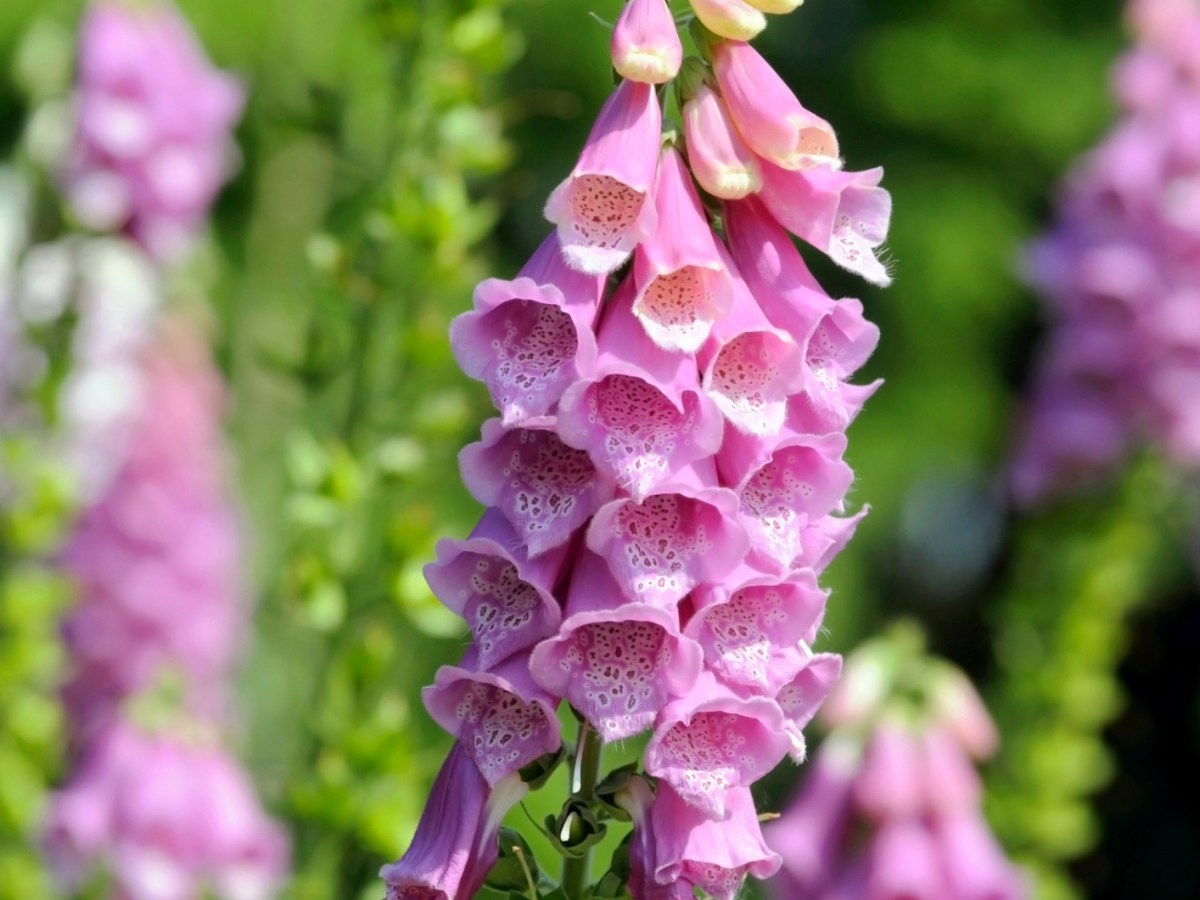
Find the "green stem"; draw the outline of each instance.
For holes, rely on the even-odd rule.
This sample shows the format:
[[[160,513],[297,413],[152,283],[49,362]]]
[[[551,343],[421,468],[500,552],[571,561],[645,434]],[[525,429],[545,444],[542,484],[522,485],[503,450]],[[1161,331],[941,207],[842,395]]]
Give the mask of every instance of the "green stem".
[[[598,781],[603,747],[598,734],[585,719],[580,725],[575,757],[572,767],[571,784],[571,794],[589,801],[593,799],[596,785]],[[583,900],[591,869],[591,848],[577,858],[568,858],[564,861],[562,886],[568,900]]]

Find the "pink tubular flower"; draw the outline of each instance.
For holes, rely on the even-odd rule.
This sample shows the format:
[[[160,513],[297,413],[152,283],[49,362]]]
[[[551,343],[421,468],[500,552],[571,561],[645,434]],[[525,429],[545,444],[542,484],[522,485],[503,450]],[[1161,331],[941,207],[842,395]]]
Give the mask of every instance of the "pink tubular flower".
[[[711,456],[720,445],[725,424],[715,403],[701,390],[694,360],[684,354],[667,352],[653,343],[632,312],[633,281],[627,277],[609,303],[600,329],[598,362],[592,378],[575,383],[563,395],[557,420],[559,434],[567,445],[588,451],[599,470],[607,471],[619,486],[639,500],[688,465]]]
[[[526,659],[514,657],[490,671],[473,670],[473,651],[464,662],[466,667],[441,666],[433,684],[423,690],[423,700],[431,717],[458,740],[492,788],[544,754],[555,752],[561,744],[560,724],[555,714],[558,698],[550,696],[534,683]]]
[[[733,278],[734,292],[737,302],[733,311],[718,320],[697,359],[702,371],[702,385],[729,422],[739,431],[761,437],[777,434],[784,425],[789,397],[801,389],[806,372],[801,349],[787,332],[773,326],[759,308],[751,292],[735,269],[727,254],[722,252]]]
[[[611,54],[613,67],[622,77],[633,81],[660,84],[670,81],[679,72],[683,55],[682,43],[666,0],[628,0],[617,21],[611,41]]]
[[[804,349],[805,367],[803,386],[799,396],[793,395],[789,408],[794,430],[822,434],[845,429],[880,382],[861,387],[845,383],[871,355],[879,339],[879,329],[862,317],[862,305],[856,300],[833,300],[819,287],[785,230],[772,219],[759,200],[752,198],[725,205],[725,221],[733,260],[761,309],[771,323],[787,332]]]
[[[867,897],[901,897],[916,900],[943,900],[947,895],[936,847],[930,833],[918,821],[906,819],[890,819],[882,822],[870,848],[868,862]]]
[[[627,601],[604,559],[584,551],[576,563],[566,605],[566,618],[557,636],[539,644],[531,654],[529,665],[534,678],[551,694],[564,697],[592,723],[606,743],[634,736],[649,727],[665,704],[691,690],[701,669],[702,653],[698,645],[680,634],[677,613],[647,604]]]
[[[797,566],[806,550],[805,527],[840,509],[846,493],[853,479],[853,473],[842,458],[846,443],[845,435],[839,432],[821,436],[786,432],[776,437],[762,440],[731,432],[717,457],[722,480],[736,486],[742,519],[749,533],[753,563],[770,571],[782,572]]]
[[[565,388],[590,372],[595,363],[596,347],[593,330],[601,298],[603,277],[586,275],[565,266],[557,236],[552,233],[513,281],[490,279],[481,282],[474,293],[474,310],[456,317],[451,326],[451,345],[463,372],[485,383],[506,427],[552,413]]]
[[[764,697],[741,698],[719,683],[711,673],[704,671],[689,694],[672,702],[663,709],[646,749],[645,762],[647,772],[671,784],[683,799],[712,818],[725,819],[729,813],[727,796],[731,788],[747,787],[772,770],[787,755],[788,739],[784,732],[782,712],[774,701]]]
[[[552,592],[566,558],[565,552],[549,552],[532,561],[528,559],[517,535],[498,510],[488,510],[467,541],[441,540],[437,547],[437,562],[426,565],[424,574],[433,592],[447,607],[467,619],[482,666],[488,669],[520,651],[526,651],[540,640],[554,633],[561,620],[561,610]]]
[[[807,659],[798,644],[812,640],[824,614],[827,593],[819,588],[812,571],[801,570],[783,578],[760,573],[744,565],[719,584],[698,588],[693,595],[696,610],[688,622],[684,633],[697,641],[704,650],[706,667],[732,688],[774,697],[806,665]]]
[[[842,656],[830,653],[812,654],[808,647],[802,647],[804,658],[803,666],[789,682],[781,687],[776,696],[776,701],[784,715],[784,729],[791,743],[788,755],[797,763],[803,762],[808,754],[804,730],[838,683],[842,669]]]
[[[604,558],[629,598],[672,610],[697,584],[718,582],[737,567],[750,545],[744,528],[737,520],[737,498],[730,490],[715,486],[715,472],[710,463],[704,475],[691,468],[681,471],[674,482],[661,486],[641,501],[619,497],[599,509],[587,530],[587,547]]]
[[[886,237],[891,211],[891,198],[886,190],[878,186],[883,174],[881,167],[858,173],[822,168],[800,171],[790,171],[765,161],[762,166],[763,184],[760,196],[773,217],[794,234],[828,255],[836,263],[880,286],[890,284],[891,277],[877,254]]]
[[[1030,893],[1022,875],[1008,860],[979,811],[975,808],[950,814],[935,821],[934,836],[941,857],[945,862],[945,877],[948,890],[958,897],[992,900],[1020,900]]]
[[[761,11],[745,0],[689,0],[696,17],[713,33],[734,41],[747,41],[753,39],[765,29],[767,22]]]
[[[726,793],[727,818],[720,821],[709,819],[677,793],[667,781],[659,782],[648,824],[656,844],[654,855],[654,878],[660,885],[682,880],[701,889],[718,900],[734,900],[747,874],[762,879],[769,878],[779,870],[782,860],[763,840],[756,809],[748,788],[732,788]]]
[[[753,151],[765,160],[787,169],[797,169],[840,165],[838,143],[830,124],[803,107],[786,84],[760,54],[748,44],[732,40],[717,43],[713,48],[713,67],[722,97],[739,132]]]
[[[702,83],[694,96],[685,101],[683,109],[683,123],[690,168],[698,183],[711,195],[725,199],[740,199],[758,191],[761,187],[761,172],[757,159],[734,126],[720,96],[707,85]]]
[[[558,234],[566,260],[572,267],[590,274],[607,274],[621,265],[638,243],[652,235],[657,227],[657,216],[651,194],[655,180],[661,137],[661,112],[653,86],[625,79],[605,104],[570,175],[551,194],[544,209],[547,219],[558,226]]]
[[[730,274],[694,189],[684,161],[675,149],[668,146],[662,150],[654,199],[659,223],[659,230],[638,245],[634,260],[634,278],[637,290],[631,309],[652,340],[664,350],[693,354],[704,343],[715,321],[728,313],[733,301],[733,287]]]
[[[512,775],[490,788],[461,745],[455,745],[440,770],[409,848],[397,862],[383,867],[379,875],[387,884],[387,900],[466,900],[476,895],[499,854],[498,835],[503,816],[529,791],[518,775]]]
[[[586,452],[565,445],[555,431],[553,419],[528,420],[523,427],[505,429],[501,421],[494,419],[484,423],[481,442],[465,446],[459,457],[464,483],[478,502],[498,508],[522,540],[531,558],[565,543],[611,496],[615,487],[611,480],[600,475]]]
[[[177,257],[190,243],[228,173],[229,134],[243,107],[242,89],[229,77],[211,67],[186,23],[169,3],[159,1],[143,8],[115,0],[105,0],[89,7],[80,35],[75,138],[63,177],[68,198],[83,221],[98,229],[127,231],[152,255],[162,260]]]

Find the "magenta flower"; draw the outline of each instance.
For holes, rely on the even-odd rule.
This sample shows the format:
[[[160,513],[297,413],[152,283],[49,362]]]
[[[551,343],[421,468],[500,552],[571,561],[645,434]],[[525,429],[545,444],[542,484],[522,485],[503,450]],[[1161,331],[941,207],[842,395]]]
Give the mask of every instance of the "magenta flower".
[[[450,752],[436,779],[413,840],[405,854],[396,862],[383,867],[380,873],[387,885],[387,900],[465,900],[476,895],[499,854],[498,837],[501,821],[509,809],[522,799],[528,789],[516,774],[490,788],[462,746],[457,744]]]
[[[550,235],[514,280],[485,279],[475,290],[473,311],[460,315],[451,323],[451,344],[459,364],[467,374],[485,383],[506,427],[552,413],[566,387],[591,372],[596,356],[594,328],[600,302],[603,278],[578,272],[565,265],[557,236]]]
[[[516,653],[526,651],[539,641],[555,632],[561,620],[560,606],[551,592],[559,576],[566,557],[564,552],[549,552],[531,561],[527,558],[519,536],[498,511],[493,509],[486,513],[467,541],[441,540],[437,547],[438,562],[426,565],[424,574],[434,594],[450,609],[466,619],[478,650],[481,665],[488,669]]]
[[[713,50],[713,67],[722,96],[741,136],[753,151],[765,160],[787,169],[796,169],[840,165],[838,143],[830,124],[803,107],[789,88],[761,55],[748,44],[730,40],[716,45]]]
[[[558,226],[558,234],[567,262],[574,268],[590,274],[607,274],[621,265],[637,244],[651,236],[657,228],[657,215],[651,194],[655,182],[661,134],[661,112],[653,86],[625,79],[608,100],[595,123],[579,159],[570,176],[551,193],[546,205],[546,218]]]
[[[762,879],[769,878],[779,870],[782,858],[763,841],[756,808],[748,788],[731,788],[726,795],[728,817],[720,822],[707,818],[664,781],[659,783],[647,822],[635,823],[635,828],[646,828],[655,843],[653,877],[658,884],[682,882],[701,889],[718,900],[734,900],[747,874]]]
[[[886,267],[877,256],[886,237],[891,211],[891,199],[888,192],[878,186],[883,174],[879,168],[861,172],[851,172],[824,168],[790,171],[764,160],[762,167],[763,186],[760,195],[764,204],[774,218],[791,232],[827,255],[831,260],[877,285],[886,286],[892,279]]]
[[[783,426],[787,414],[788,398],[802,390],[806,369],[802,350],[787,332],[773,326],[759,308],[746,284],[732,266],[727,254],[723,254],[731,270],[737,302],[735,309],[718,321],[697,359],[702,371],[702,385],[730,424],[740,431],[762,437],[777,434]]]
[[[654,199],[659,225],[658,230],[639,244],[634,257],[634,278],[637,289],[631,309],[655,344],[666,350],[692,354],[703,344],[716,320],[727,315],[733,302],[733,284],[725,259],[711,230],[683,160],[677,151],[668,146],[662,150]]]
[[[560,726],[555,711],[559,698],[546,693],[533,681],[526,659],[514,658],[490,671],[474,670],[470,653],[463,667],[444,666],[439,669],[433,685],[423,689],[423,699],[430,716],[460,742],[491,788],[546,753],[552,753],[561,745]]]
[[[577,561],[565,608],[566,617],[558,635],[536,646],[528,663],[535,679],[551,694],[564,697],[592,723],[606,742],[628,738],[649,728],[660,710],[671,700],[690,692],[702,666],[702,651],[695,642],[680,635],[678,615],[661,607],[627,600],[605,561],[592,553],[583,553]]]
[[[787,753],[788,739],[783,729],[783,717],[777,703],[765,696],[742,698],[720,683],[706,670],[689,693],[663,708],[646,751],[646,771],[670,784],[682,798],[711,818],[724,820],[729,813],[727,796],[731,788],[748,787],[775,767]]]
[[[596,513],[587,531],[587,547],[604,558],[628,598],[671,609],[700,583],[717,583],[736,568],[750,545],[744,527],[737,521],[737,497],[731,490],[715,486],[715,471],[709,463],[707,478],[690,468],[679,472],[676,482],[658,487],[640,503],[631,498],[619,498],[605,505]]]
[[[722,199],[741,199],[761,189],[761,173],[757,158],[747,145],[733,124],[724,103],[718,94],[702,82],[694,96],[685,101],[683,109],[683,122],[690,167],[697,181],[709,194]]]
[[[622,77],[633,81],[660,84],[670,81],[679,71],[683,56],[683,47],[670,10],[665,0],[627,0],[614,29],[611,44],[612,66]]]
[[[211,66],[187,24],[170,4],[158,1],[144,8],[115,0],[105,0],[89,7],[80,33],[75,139],[63,176],[66,193],[77,214],[92,228],[126,231],[157,259],[174,259],[188,247],[229,171],[230,132],[241,113],[244,95],[234,80]]]
[[[594,375],[573,385],[564,393],[556,425],[565,444],[588,451],[599,470],[606,471],[619,486],[639,501],[691,463],[710,457],[720,445],[725,426],[717,405],[701,389],[694,360],[684,354],[668,352],[655,345],[631,311],[633,282],[626,278],[608,305],[599,333],[599,355]]]
[[[813,641],[824,614],[828,593],[819,588],[811,570],[801,570],[784,577],[765,575],[743,565],[720,584],[698,588],[692,595],[696,608],[684,631],[704,649],[706,667],[728,686],[768,696],[777,696],[782,688],[793,680],[809,662],[800,644]]]
[[[564,544],[612,495],[616,485],[599,474],[587,452],[567,446],[557,435],[553,419],[528,420],[523,427],[505,429],[500,420],[492,419],[482,427],[482,441],[464,448],[459,457],[464,483],[479,502],[499,509],[533,558]]]

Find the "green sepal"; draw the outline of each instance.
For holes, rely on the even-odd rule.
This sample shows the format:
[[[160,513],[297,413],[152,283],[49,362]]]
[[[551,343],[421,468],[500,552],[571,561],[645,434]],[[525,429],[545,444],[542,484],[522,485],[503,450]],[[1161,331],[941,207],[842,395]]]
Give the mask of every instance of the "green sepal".
[[[557,751],[542,756],[520,769],[519,773],[522,779],[532,792],[543,787],[552,774],[567,757],[569,749],[565,741]]]
[[[711,71],[708,65],[701,59],[695,56],[689,56],[684,59],[679,73],[676,78],[675,83],[679,107],[682,111],[684,103],[696,95],[701,85],[708,81]]]
[[[489,887],[501,891],[510,891],[524,897],[529,883],[526,877],[524,865],[528,867],[536,883],[539,874],[535,857],[528,844],[520,833],[507,827],[502,827],[499,834],[500,852],[497,861],[489,871],[484,883]],[[513,850],[513,846],[519,846],[524,853],[525,865]]]
[[[547,816],[546,821],[548,835],[554,848],[564,857],[579,858],[585,855],[588,850],[603,839],[607,830],[605,825],[598,818],[588,802],[578,798],[570,798],[565,804],[558,817]]]
[[[702,59],[710,64],[712,60],[712,47],[723,39],[711,31],[697,18],[693,16],[688,25],[688,31]]]
[[[628,812],[616,804],[615,799],[616,794],[627,786],[631,778],[636,777],[639,763],[635,761],[611,770],[596,786],[594,793],[596,799],[602,807],[612,818],[625,822],[630,821],[630,816]]]

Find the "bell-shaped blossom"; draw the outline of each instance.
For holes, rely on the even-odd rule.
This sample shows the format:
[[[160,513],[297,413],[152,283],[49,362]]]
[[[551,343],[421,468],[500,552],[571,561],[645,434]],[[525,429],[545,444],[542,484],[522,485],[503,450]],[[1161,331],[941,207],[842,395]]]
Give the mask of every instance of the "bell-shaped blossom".
[[[788,739],[783,729],[783,715],[774,700],[759,696],[742,698],[719,683],[711,673],[704,671],[688,694],[672,702],[663,709],[645,752],[645,768],[647,772],[669,783],[684,800],[711,818],[725,819],[731,812],[727,800],[730,789],[749,786],[772,770],[787,755]]]
[[[490,788],[461,744],[457,744],[450,752],[435,781],[411,844],[405,853],[397,862],[384,866],[380,873],[387,885],[386,900],[464,900],[475,896],[482,887],[489,871],[499,856],[499,830],[505,814],[523,798],[529,789],[517,774],[512,775]]]
[[[672,146],[662,150],[654,199],[659,223],[657,231],[639,244],[635,253],[633,270],[636,289],[632,310],[652,340],[663,349],[684,353],[694,353],[705,341],[715,321],[728,313],[733,303],[733,285],[726,261],[712,232],[682,157]]]
[[[576,562],[565,608],[566,616],[558,635],[539,644],[531,654],[529,664],[535,680],[552,695],[564,697],[591,722],[606,743],[630,737],[650,727],[659,711],[669,702],[692,689],[702,665],[702,651],[695,642],[680,635],[678,614],[653,605],[627,601],[605,560],[584,550]]]
[[[838,867],[840,847],[849,828],[853,809],[853,790],[860,759],[860,750],[855,742],[835,735],[827,739],[814,759],[807,766],[803,790],[777,820],[767,825],[764,832],[767,844],[781,855],[783,862],[781,876],[772,886],[778,888],[773,895],[782,899],[818,895],[819,888]]]
[[[689,0],[696,17],[703,23],[706,28],[715,34],[733,41],[750,41],[765,29],[767,22],[761,11],[745,0]]]
[[[76,888],[101,861],[107,865],[116,893],[131,900],[185,900],[211,891],[220,896],[265,900],[277,894],[287,870],[288,848],[285,834],[265,815],[243,770],[219,748],[205,743],[190,744],[144,732],[118,719],[92,741],[68,783],[52,796],[42,841],[56,878],[68,889]]]
[[[851,299],[833,301],[818,285],[785,230],[774,221],[758,199],[750,198],[725,205],[725,220],[732,258],[763,313],[772,324],[788,333],[804,350],[804,380],[800,394],[793,394],[788,408],[792,429],[816,434],[844,430],[881,382],[862,387],[845,383],[870,357],[878,342],[879,329],[863,318],[861,302]]]
[[[753,798],[746,787],[730,788],[726,795],[727,818],[719,821],[708,817],[676,792],[668,781],[660,781],[647,824],[655,842],[653,879],[660,884],[682,881],[699,888],[717,900],[735,900],[747,875],[762,879],[769,878],[779,870],[783,860],[764,842]]]
[[[451,325],[451,347],[464,373],[485,383],[506,427],[552,413],[566,387],[591,373],[596,357],[594,328],[603,290],[603,277],[579,273],[565,264],[557,235],[551,234],[514,280],[486,279],[474,291],[474,309],[455,318]]]
[[[527,657],[514,657],[489,672],[476,669],[476,654],[471,650],[461,667],[444,666],[439,669],[434,684],[423,689],[422,696],[429,715],[461,744],[492,788],[544,754],[551,753],[561,747],[561,728],[555,712],[558,698],[548,694],[531,678]]]
[[[823,617],[828,593],[819,588],[812,571],[802,570],[783,577],[761,573],[747,566],[742,566],[720,583],[698,587],[691,597],[696,608],[685,628],[685,634],[697,641],[704,650],[706,668],[726,684],[738,690],[774,696],[800,672],[809,661],[799,644],[813,639]]]
[[[561,621],[561,609],[552,592],[557,582],[566,559],[566,548],[548,552],[532,560],[527,557],[520,538],[497,509],[488,510],[469,538],[464,541],[444,539],[437,544],[437,561],[426,566],[424,574],[434,594],[451,610],[467,619],[483,668],[490,668],[513,655],[528,650],[539,641],[555,633]]]
[[[773,326],[759,308],[745,282],[733,268],[733,263],[723,251],[731,272],[737,301],[732,312],[717,321],[698,358],[702,374],[702,385],[730,423],[739,431],[761,437],[777,434],[783,426],[787,413],[788,398],[802,387],[807,370],[801,349],[787,332]]]
[[[672,479],[680,470],[715,453],[723,438],[724,419],[712,399],[701,389],[694,359],[684,354],[667,352],[653,343],[632,312],[633,280],[626,278],[608,305],[599,333],[599,354],[593,378],[574,383],[563,395],[557,418],[558,432],[567,445],[588,451],[599,470],[605,471],[636,500],[643,499],[653,488]]]
[[[784,729],[791,743],[789,753],[792,759],[798,763],[803,762],[807,754],[807,746],[804,729],[816,714],[826,699],[837,685],[842,669],[842,658],[837,654],[830,653],[812,654],[806,646],[802,646],[805,656],[803,666],[790,681],[782,686],[776,694],[776,701],[784,715]]]
[[[661,137],[661,112],[654,86],[625,79],[605,104],[570,175],[551,194],[544,209],[547,219],[558,226],[558,235],[567,261],[572,267],[590,274],[605,274],[619,267],[637,245],[655,232],[658,224],[652,193],[655,182]]]
[[[706,84],[701,83],[693,96],[685,101],[683,107],[683,123],[689,165],[692,173],[702,188],[715,197],[726,199],[740,199],[758,191],[761,187],[761,173],[757,158],[747,145],[730,118],[729,114],[719,94]]]
[[[499,509],[525,545],[530,558],[567,543],[574,532],[590,518],[602,504],[611,498],[615,487],[611,479],[600,474],[586,451],[566,446],[556,432],[554,419],[528,420],[522,426],[505,429],[500,419],[484,422],[482,440],[463,449],[458,456],[464,483],[478,502]]]
[[[829,123],[804,108],[784,81],[753,47],[736,39],[717,43],[712,50],[713,67],[722,97],[738,130],[752,150],[766,161],[787,169],[807,169],[817,166],[840,166],[838,142]]]
[[[633,81],[660,84],[670,81],[679,72],[683,57],[683,46],[672,15],[666,0],[627,0],[616,23],[611,41],[611,57],[614,70],[622,77]]]
[[[157,259],[171,259],[187,248],[229,172],[230,134],[244,103],[241,87],[229,76],[213,68],[186,23],[170,3],[158,2],[136,6],[117,0],[105,0],[89,6],[79,38],[75,136],[63,176],[66,193],[78,216],[94,229],[126,231]]]
[[[867,505],[854,514],[847,516],[828,515],[808,523],[802,530],[800,555],[792,562],[792,568],[810,568],[820,575],[844,548],[854,534],[858,525],[871,509]]]
[[[846,443],[845,435],[839,432],[820,436],[784,433],[774,438],[758,439],[731,431],[718,456],[718,465],[723,482],[735,485],[739,497],[742,520],[749,534],[755,564],[774,571],[784,571],[795,566],[805,549],[805,526],[840,509],[854,474],[842,458]]]
[[[759,195],[772,216],[794,234],[827,255],[831,260],[877,285],[885,286],[891,282],[891,276],[877,254],[886,238],[891,212],[891,195],[879,186],[883,173],[881,167],[857,173],[823,167],[794,172],[763,160],[762,167],[763,186]]]
[[[736,494],[725,488],[717,487],[715,470],[710,462],[707,467],[689,467],[668,484],[660,485],[640,502],[628,497],[615,499],[599,509],[587,530],[587,547],[604,558],[625,593],[633,600],[671,609],[700,583],[720,581],[739,565],[751,543],[738,519]]]

